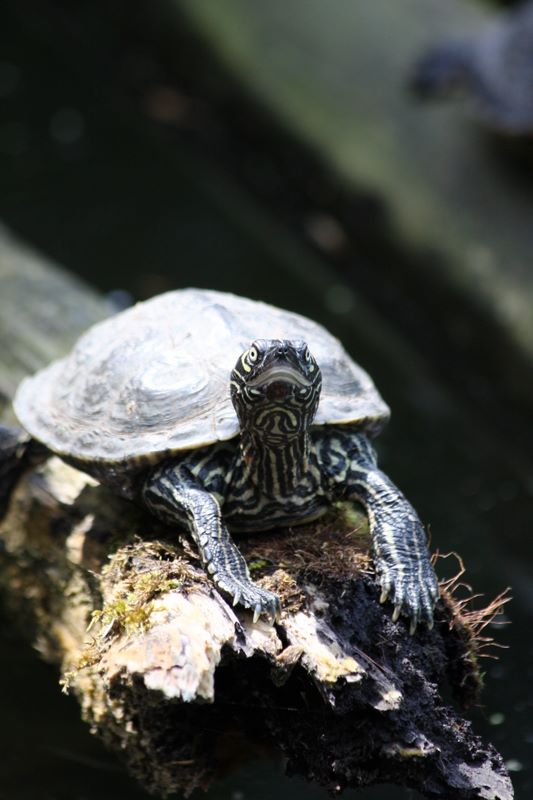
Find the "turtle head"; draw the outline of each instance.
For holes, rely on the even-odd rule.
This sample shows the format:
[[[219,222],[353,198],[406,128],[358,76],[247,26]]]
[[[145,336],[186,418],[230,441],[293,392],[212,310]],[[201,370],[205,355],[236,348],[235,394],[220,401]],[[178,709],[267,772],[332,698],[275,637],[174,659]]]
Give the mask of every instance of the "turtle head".
[[[258,339],[253,342],[250,347],[241,354],[231,374],[231,398],[242,429],[260,435],[263,440],[274,444],[283,442],[306,431],[315,416],[319,400],[321,387],[321,373],[317,363],[303,340],[270,340]]]

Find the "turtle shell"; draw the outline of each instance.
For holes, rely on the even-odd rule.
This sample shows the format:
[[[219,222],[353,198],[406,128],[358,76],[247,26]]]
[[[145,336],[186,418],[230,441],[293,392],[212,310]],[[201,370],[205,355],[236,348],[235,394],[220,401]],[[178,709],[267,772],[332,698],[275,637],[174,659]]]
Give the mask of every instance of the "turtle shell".
[[[112,463],[148,459],[152,461],[175,452],[196,448],[235,437],[240,429],[229,395],[229,375],[239,356],[255,338],[303,339],[307,342],[323,372],[323,388],[315,424],[358,423],[371,433],[377,433],[390,414],[368,375],[352,361],[338,341],[322,327],[305,317],[259,302],[216,291],[185,289],[154,297],[93,326],[79,340],[70,354],[22,382],[14,401],[15,412],[27,431],[57,454],[88,462]]]

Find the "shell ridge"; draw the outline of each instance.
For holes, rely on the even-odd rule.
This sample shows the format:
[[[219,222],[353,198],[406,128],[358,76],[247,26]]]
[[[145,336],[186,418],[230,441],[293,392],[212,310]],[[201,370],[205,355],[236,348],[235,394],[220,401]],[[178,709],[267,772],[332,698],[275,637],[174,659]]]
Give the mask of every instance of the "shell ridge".
[[[229,393],[229,375],[240,353],[256,338],[306,339],[323,371],[323,389],[315,424],[359,424],[370,432],[378,432],[390,414],[368,374],[351,359],[337,338],[312,320],[261,302],[213,290],[187,289],[167,292],[96,324],[80,338],[71,353],[22,382],[14,400],[15,412],[28,432],[58,454],[82,460],[108,463],[160,457],[234,438],[240,431]]]

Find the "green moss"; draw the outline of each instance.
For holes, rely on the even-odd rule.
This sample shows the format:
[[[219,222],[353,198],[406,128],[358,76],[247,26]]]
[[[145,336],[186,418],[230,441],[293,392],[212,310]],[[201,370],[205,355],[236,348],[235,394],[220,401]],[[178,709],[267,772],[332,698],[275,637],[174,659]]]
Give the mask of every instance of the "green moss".
[[[134,541],[125,544],[109,556],[109,561],[99,574],[99,587],[104,600],[102,608],[92,612],[87,639],[82,653],[70,670],[66,671],[63,683],[63,691],[68,691],[70,685],[81,670],[95,668],[113,641],[120,637],[130,637],[147,631],[151,627],[156,597],[175,590],[184,591],[188,586],[208,580],[203,571],[196,568],[183,557],[178,556],[176,548],[160,540],[146,541],[136,536]]]
[[[153,601],[156,596],[180,588],[184,582],[177,577],[168,577],[167,563],[162,561],[161,565],[134,578],[126,577],[115,599],[107,602],[102,609],[93,612],[90,628],[98,624],[101,636],[107,637],[111,632],[116,635],[124,634],[132,635],[138,632],[147,630],[150,626],[150,620],[154,605]],[[117,564],[111,564],[109,568],[116,569]]]
[[[338,501],[333,506],[334,510],[339,518],[339,520],[348,526],[359,531],[363,528],[365,529],[361,532],[366,535],[368,532],[366,522],[366,518],[359,507],[352,502],[344,501]]]
[[[248,565],[250,573],[258,572],[263,570],[271,564],[271,562],[264,558],[259,557],[255,558],[248,562]]]
[[[89,629],[95,624],[100,624],[104,637],[112,631],[117,634],[124,632],[129,635],[148,629],[150,617],[153,609],[153,603],[135,602],[128,601],[128,599],[120,599],[107,605],[101,610],[93,610],[91,623]]]

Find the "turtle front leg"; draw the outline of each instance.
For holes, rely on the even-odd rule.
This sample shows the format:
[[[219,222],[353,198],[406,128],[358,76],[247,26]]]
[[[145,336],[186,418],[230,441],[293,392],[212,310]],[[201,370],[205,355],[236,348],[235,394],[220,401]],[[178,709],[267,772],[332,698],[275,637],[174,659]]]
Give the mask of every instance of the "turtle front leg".
[[[216,586],[232,599],[234,606],[238,604],[253,611],[255,623],[261,614],[267,615],[272,621],[278,618],[280,613],[280,601],[276,595],[260,588],[251,580],[246,562],[233,541],[222,519],[220,504],[214,495],[207,491],[185,466],[168,464],[153,471],[145,482],[142,493],[145,504],[152,513],[167,524],[184,524],[193,537],[207,570]]]
[[[27,432],[19,428],[0,425],[0,520],[5,516],[11,495],[19,480],[26,471],[37,466],[48,458],[50,453],[45,446],[33,440]]]
[[[381,589],[380,602],[390,599],[394,605],[393,621],[403,612],[411,619],[410,632],[414,634],[417,624],[422,621],[432,628],[433,620],[433,608],[439,596],[438,580],[430,560],[424,528],[416,512],[400,491],[377,466],[375,454],[366,436],[351,434],[349,444],[344,442],[344,458],[349,457],[342,485],[342,496],[359,501],[367,512],[373,544],[376,569]]]

